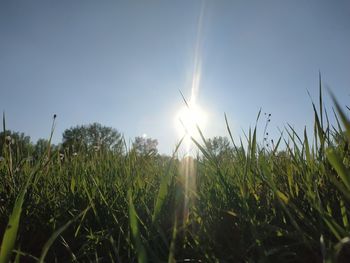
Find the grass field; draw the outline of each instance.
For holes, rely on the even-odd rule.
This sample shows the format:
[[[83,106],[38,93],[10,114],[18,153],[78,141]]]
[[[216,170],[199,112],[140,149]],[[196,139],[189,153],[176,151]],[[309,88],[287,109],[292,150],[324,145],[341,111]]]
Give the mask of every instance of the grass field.
[[[283,137],[267,147],[265,142],[257,142],[257,128],[247,131],[246,142],[231,142],[230,150],[217,154],[213,152],[205,138],[194,142],[200,150],[199,157],[179,159],[175,150],[173,157],[154,155],[141,155],[132,150],[119,154],[101,150],[68,155],[62,161],[59,150],[48,148],[45,154],[36,162],[28,161],[14,144],[5,145],[0,163],[0,233],[1,241],[0,262],[170,262],[350,262],[349,216],[350,206],[350,122],[346,119],[347,109],[343,109],[335,103],[336,123],[328,123],[328,112],[323,108],[322,96],[320,92],[319,102],[314,107],[315,121],[313,134],[297,134],[291,127],[287,128]],[[228,135],[232,134],[227,122]]]

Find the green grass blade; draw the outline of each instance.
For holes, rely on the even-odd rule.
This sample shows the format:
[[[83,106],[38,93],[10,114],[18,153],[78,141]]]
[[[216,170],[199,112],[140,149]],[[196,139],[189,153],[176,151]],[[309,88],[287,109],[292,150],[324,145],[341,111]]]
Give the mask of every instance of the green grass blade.
[[[171,242],[169,252],[168,259],[168,263],[176,263],[175,254],[175,247],[177,232],[177,217],[175,214],[174,224],[173,229]]]
[[[349,221],[347,215],[347,210],[343,199],[340,199],[340,206],[342,219],[344,227],[348,230],[349,230]]]
[[[326,154],[329,161],[333,167],[337,172],[337,173],[341,179],[348,190],[350,191],[350,173],[346,167],[344,165],[341,158],[338,154],[334,149],[331,148],[327,150]]]
[[[324,128],[323,123],[323,109],[322,105],[323,107],[322,94],[322,83],[321,74],[319,71],[319,110],[320,116],[321,126],[322,130]]]
[[[40,258],[39,257],[38,263],[43,263],[46,256],[50,248],[59,235],[60,235],[75,221],[86,213],[90,208],[90,206],[88,207],[78,215],[69,221],[54,232],[48,240],[43,247]]]
[[[133,202],[132,197],[131,190],[128,191],[129,203],[129,221],[131,232],[135,245],[138,263],[144,263],[148,262],[147,257],[146,251],[142,243],[141,234],[139,228],[138,218]]]
[[[282,136],[284,135],[281,134],[275,146],[274,147],[274,148],[272,152],[273,157],[275,155],[277,151],[279,146],[282,139]]]
[[[5,143],[6,133],[6,123],[5,116],[5,112],[3,112],[3,127],[4,137],[4,141]]]
[[[333,129],[336,130],[338,134],[339,133],[342,134],[343,132],[338,116],[333,107],[332,108],[332,109],[337,125],[337,131],[336,128]]]
[[[42,162],[40,161],[33,169],[26,181],[17,198],[12,212],[9,219],[2,241],[0,251],[0,263],[7,263],[10,259],[12,251],[14,247],[17,235],[22,208],[25,196],[26,193],[32,179],[38,172],[42,167]]]
[[[23,188],[19,196],[15,203],[13,210],[10,216],[8,224],[3,237],[2,242],[0,253],[0,263],[7,263],[9,262],[11,257],[12,251],[14,247],[17,235],[21,213],[22,211],[22,207],[26,190],[26,188]]]
[[[304,133],[304,142],[305,150],[306,160],[309,166],[311,163],[311,157],[309,144],[307,134],[306,128],[305,126]]]
[[[257,143],[256,142],[256,133],[257,127],[255,127],[254,130],[252,139],[251,150],[251,160],[255,160],[256,154]]]
[[[183,137],[177,145],[172,157],[168,164],[166,175],[162,178],[155,205],[155,207],[154,211],[152,215],[152,222],[154,223],[158,217],[160,213],[163,206],[164,200],[165,200],[168,193],[169,181],[170,183],[172,174],[170,171],[170,169],[173,163],[174,158],[182,142],[185,137]]]
[[[345,128],[346,135],[348,139],[349,142],[350,140],[350,122],[347,118],[344,112],[341,108],[334,95],[331,92],[331,96],[336,107],[338,113],[340,117]]]
[[[230,138],[235,150],[236,150],[237,153],[238,151],[238,149],[234,141],[230,127],[228,121],[226,114],[224,114],[226,126],[227,130],[229,134]]]

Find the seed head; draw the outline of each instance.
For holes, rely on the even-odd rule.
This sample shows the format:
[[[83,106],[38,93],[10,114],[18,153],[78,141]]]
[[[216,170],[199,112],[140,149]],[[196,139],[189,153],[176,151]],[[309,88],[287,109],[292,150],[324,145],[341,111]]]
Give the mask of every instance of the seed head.
[[[100,148],[100,146],[96,145],[93,147],[95,151],[98,151]]]
[[[10,138],[12,137],[8,135],[8,136],[5,137],[5,142],[9,145],[14,143],[14,139]]]

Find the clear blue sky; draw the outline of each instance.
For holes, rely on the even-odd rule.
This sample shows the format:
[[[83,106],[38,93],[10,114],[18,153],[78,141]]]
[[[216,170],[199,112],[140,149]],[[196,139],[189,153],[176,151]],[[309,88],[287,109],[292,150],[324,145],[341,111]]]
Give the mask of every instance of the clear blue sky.
[[[64,129],[79,124],[98,122],[118,129],[127,139],[144,134],[158,139],[160,152],[170,153],[178,139],[174,126],[174,115],[183,104],[179,90],[190,97],[191,81],[199,17],[204,1],[31,1],[1,0],[0,5],[0,109],[6,112],[8,128],[27,133],[35,142],[39,137],[48,137],[53,113],[58,116],[54,141],[59,142]],[[313,115],[307,88],[316,101],[318,90],[318,70],[322,72],[324,83],[330,87],[343,105],[349,104],[350,94],[350,1],[206,1],[204,5],[200,46],[202,76],[200,84],[198,102],[209,114],[205,135],[226,135],[223,113],[227,114],[236,137],[243,135],[242,131],[254,124],[259,108],[273,115],[269,129],[271,136],[277,136],[279,129],[289,123],[301,131],[305,125],[311,128]],[[330,100],[326,100],[327,106],[331,106]]]

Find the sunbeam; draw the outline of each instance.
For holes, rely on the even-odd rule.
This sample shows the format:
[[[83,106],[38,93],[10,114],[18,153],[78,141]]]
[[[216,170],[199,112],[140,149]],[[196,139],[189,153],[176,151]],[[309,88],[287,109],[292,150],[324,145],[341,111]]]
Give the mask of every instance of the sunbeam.
[[[195,45],[192,77],[191,92],[190,98],[188,101],[184,98],[185,102],[185,106],[178,111],[176,115],[176,129],[180,136],[184,138],[183,144],[187,155],[182,159],[180,172],[182,180],[181,181],[184,192],[182,221],[183,227],[187,224],[189,217],[189,209],[191,205],[192,195],[196,190],[196,168],[193,159],[191,155],[192,139],[199,140],[199,135],[198,128],[202,129],[205,127],[207,120],[207,116],[204,110],[198,105],[198,99],[201,77],[201,59],[202,33],[204,10],[204,0],[202,3],[198,21],[196,41]]]
[[[206,113],[199,105],[197,101],[199,92],[201,77],[201,56],[202,36],[202,32],[204,12],[204,3],[203,1],[198,19],[197,32],[194,53],[193,69],[192,76],[191,93],[190,98],[186,105],[180,109],[177,113],[175,117],[176,129],[180,137],[185,136],[184,142],[184,147],[187,155],[189,155],[191,151],[192,141],[191,137],[196,139],[200,139],[199,138],[197,127],[204,129],[207,121],[207,117]]]

